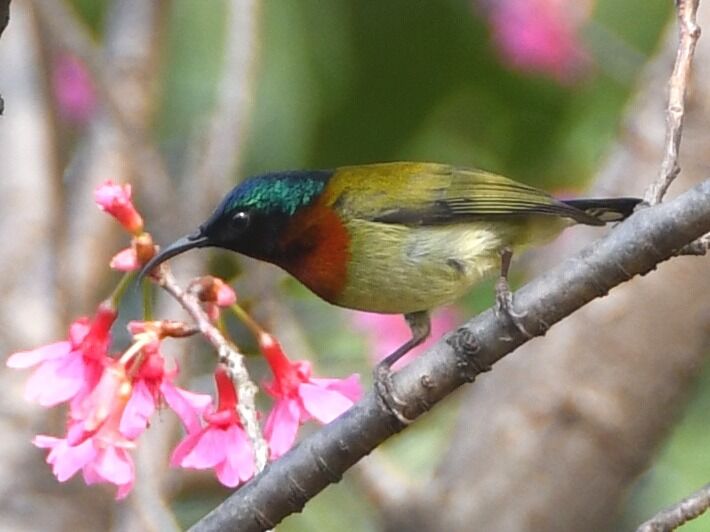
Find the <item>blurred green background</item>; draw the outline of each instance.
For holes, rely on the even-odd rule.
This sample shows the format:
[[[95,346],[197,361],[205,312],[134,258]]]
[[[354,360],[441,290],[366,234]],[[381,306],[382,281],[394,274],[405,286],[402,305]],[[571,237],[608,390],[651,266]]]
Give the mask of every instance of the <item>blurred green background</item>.
[[[639,72],[658,47],[673,6],[668,0],[599,0],[581,35],[591,62],[576,80],[562,83],[544,74],[528,74],[506,66],[495,49],[490,27],[479,6],[468,0],[328,0],[263,0],[261,18],[260,55],[251,120],[242,171],[238,177],[275,169],[333,166],[390,160],[430,160],[485,168],[555,191],[580,189],[591,179],[618,131],[624,107],[637,88]],[[203,126],[215,99],[215,84],[220,73],[225,14],[223,2],[211,0],[206,10],[201,2],[176,1],[172,10],[163,76],[162,103],[157,126],[158,138],[172,169],[179,169],[197,127]],[[618,529],[627,530],[708,481],[706,451],[710,433],[704,415],[710,405],[710,375],[703,378],[684,422],[678,426],[651,471],[641,477],[630,496]],[[351,473],[307,505],[304,513],[288,518],[278,529],[289,532],[332,529],[377,530],[377,522]],[[437,451],[443,448],[456,412],[451,400],[385,447],[414,476],[436,463]],[[335,360],[350,359],[364,347],[354,334],[342,339],[346,325],[334,325],[338,338],[320,334],[315,325],[329,319],[328,308],[299,292],[305,323],[317,352],[335,353]],[[184,525],[192,523],[229,492],[215,487],[182,495],[175,508]],[[106,5],[97,0],[75,0],[74,4],[97,34],[101,31]],[[464,305],[472,311],[490,305],[490,291],[480,290]],[[707,519],[699,519],[682,530],[707,531]]]

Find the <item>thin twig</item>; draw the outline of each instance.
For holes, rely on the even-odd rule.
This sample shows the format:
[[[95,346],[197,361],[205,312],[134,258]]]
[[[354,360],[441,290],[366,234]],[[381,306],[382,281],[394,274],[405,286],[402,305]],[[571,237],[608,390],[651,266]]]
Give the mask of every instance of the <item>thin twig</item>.
[[[679,44],[673,71],[669,81],[669,91],[666,115],[666,132],[664,156],[658,178],[650,185],[645,194],[645,202],[653,206],[661,201],[673,181],[680,172],[680,167],[678,162],[685,107],[685,100],[691,72],[691,66],[697,42],[700,36],[701,31],[696,22],[696,15],[700,0],[676,0],[677,12],[679,27]]]
[[[239,400],[237,407],[238,413],[243,426],[253,446],[255,455],[255,463],[257,471],[263,470],[268,460],[268,446],[261,432],[254,400],[258,388],[252,381],[244,364],[244,357],[233,344],[228,341],[215,325],[214,326],[203,309],[197,296],[192,291],[184,291],[178,284],[175,278],[163,264],[158,275],[158,284],[178,301],[194,320],[200,331],[205,337],[218,351],[219,360],[227,366],[227,370],[237,389]]]
[[[651,519],[645,522],[638,527],[637,532],[669,532],[678,528],[687,522],[696,518],[703,514],[710,506],[710,484],[707,484],[697,491],[674,505],[661,511]]]

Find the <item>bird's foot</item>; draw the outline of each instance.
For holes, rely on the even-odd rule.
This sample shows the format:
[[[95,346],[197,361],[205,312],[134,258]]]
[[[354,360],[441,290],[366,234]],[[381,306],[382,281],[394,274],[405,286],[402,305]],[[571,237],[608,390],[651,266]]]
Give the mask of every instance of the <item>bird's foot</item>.
[[[398,397],[394,391],[392,378],[393,372],[390,365],[383,361],[376,366],[373,373],[374,387],[378,397],[386,409],[400,421],[405,426],[411,424],[414,420],[405,416],[403,410],[408,404]]]
[[[511,322],[525,337],[529,339],[535,337],[525,327],[522,322],[522,318],[524,318],[527,313],[519,313],[514,309],[513,296],[508,284],[507,278],[501,276],[496,285],[496,304],[495,311],[497,316],[503,316]]]

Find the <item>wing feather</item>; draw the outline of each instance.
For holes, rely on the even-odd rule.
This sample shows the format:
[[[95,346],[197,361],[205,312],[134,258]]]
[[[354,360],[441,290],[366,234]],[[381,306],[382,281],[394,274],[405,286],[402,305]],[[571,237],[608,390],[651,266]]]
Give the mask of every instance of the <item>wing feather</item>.
[[[406,191],[396,196],[405,199],[401,204],[389,206],[376,201],[384,192],[373,194],[374,203],[368,203],[366,218],[377,222],[408,225],[429,225],[462,222],[469,220],[515,216],[544,215],[568,217],[578,222],[593,225],[603,225],[602,221],[581,210],[557,200],[542,190],[488,172],[432,164],[412,165],[412,171],[405,175]],[[402,172],[395,176],[401,184]],[[381,186],[387,186],[386,181]]]

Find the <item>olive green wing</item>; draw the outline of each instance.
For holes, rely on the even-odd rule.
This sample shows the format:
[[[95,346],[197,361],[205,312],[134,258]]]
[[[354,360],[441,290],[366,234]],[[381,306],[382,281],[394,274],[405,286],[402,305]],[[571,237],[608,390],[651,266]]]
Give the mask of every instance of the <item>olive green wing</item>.
[[[409,225],[430,225],[461,222],[476,219],[493,219],[501,217],[543,215],[566,217],[581,223],[593,225],[604,225],[603,221],[579,209],[557,200],[544,191],[495,174],[477,170],[457,168],[444,165],[425,165],[417,171],[413,172],[404,179],[407,189],[395,195],[404,200],[398,205],[379,205],[378,213],[370,212],[369,220],[387,223]]]

